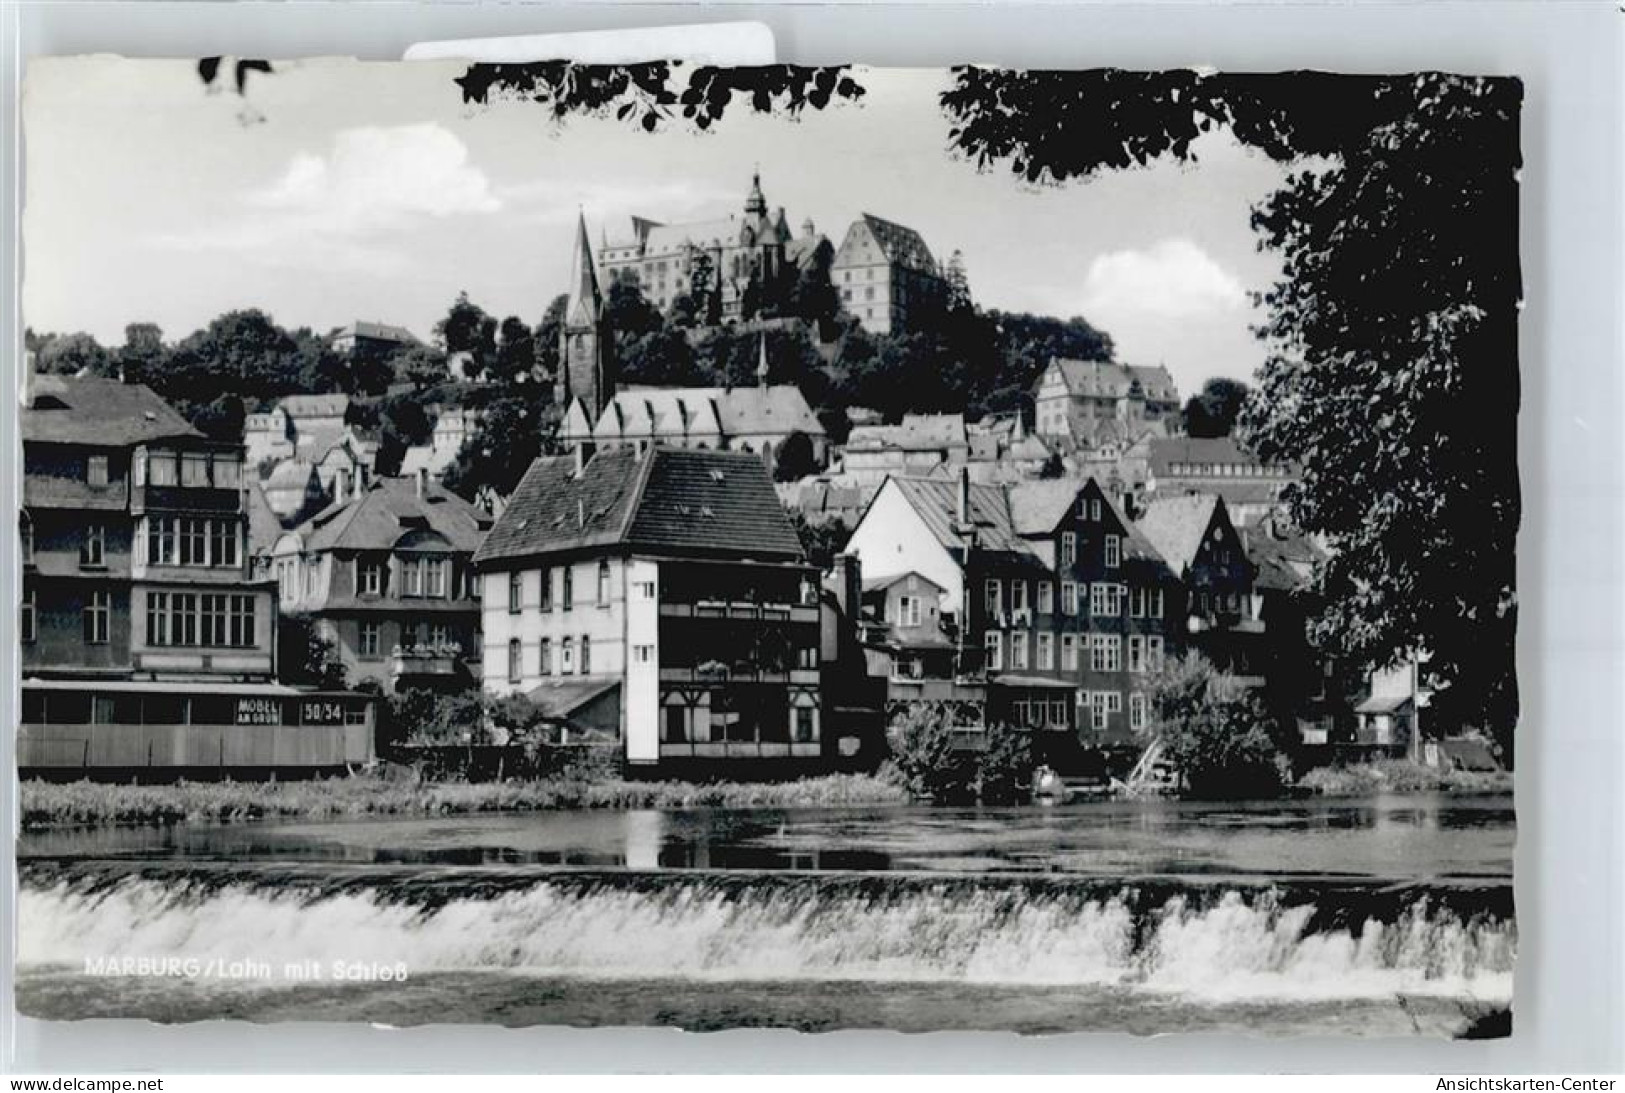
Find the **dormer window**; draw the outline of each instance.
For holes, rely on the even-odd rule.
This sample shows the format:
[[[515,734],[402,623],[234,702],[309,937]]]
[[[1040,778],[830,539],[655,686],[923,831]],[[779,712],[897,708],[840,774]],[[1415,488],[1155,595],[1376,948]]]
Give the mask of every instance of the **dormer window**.
[[[98,455],[89,457],[87,463],[87,484],[92,487],[106,487],[109,481],[107,456]]]
[[[187,453],[182,456],[181,469],[181,484],[186,487],[203,487],[209,485],[208,462],[208,456],[203,453]]]
[[[149,468],[150,484],[155,487],[171,487],[177,484],[177,467],[175,454],[171,452],[154,452],[149,455]]]

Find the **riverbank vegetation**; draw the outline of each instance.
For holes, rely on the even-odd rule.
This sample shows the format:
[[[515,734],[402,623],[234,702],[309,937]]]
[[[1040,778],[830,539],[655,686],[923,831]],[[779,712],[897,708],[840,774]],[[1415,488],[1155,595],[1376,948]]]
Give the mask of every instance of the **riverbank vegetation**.
[[[1321,795],[1336,796],[1362,796],[1378,793],[1411,793],[1434,792],[1459,793],[1503,793],[1512,791],[1513,775],[1507,771],[1481,772],[1458,770],[1442,770],[1405,760],[1385,759],[1366,763],[1314,768],[1298,779],[1296,786]]]
[[[841,774],[780,783],[601,780],[568,777],[504,782],[436,782],[365,775],[296,782],[181,782],[153,785],[26,781],[19,787],[23,830],[111,824],[161,824],[187,822],[239,822],[266,819],[326,820],[372,816],[434,816],[575,809],[805,807],[831,807],[906,803],[909,795],[897,785],[876,776]]]

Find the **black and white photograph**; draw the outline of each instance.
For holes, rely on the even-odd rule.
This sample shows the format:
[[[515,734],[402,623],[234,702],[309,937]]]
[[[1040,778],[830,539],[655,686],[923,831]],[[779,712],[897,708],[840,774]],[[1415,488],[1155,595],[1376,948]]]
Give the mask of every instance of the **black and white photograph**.
[[[21,437],[16,1007],[27,1018],[736,1029],[1163,1033],[1491,1039],[1511,1036],[1519,935],[1514,900],[1520,266],[1521,81],[1469,72],[815,67],[100,57],[34,58],[24,88]]]

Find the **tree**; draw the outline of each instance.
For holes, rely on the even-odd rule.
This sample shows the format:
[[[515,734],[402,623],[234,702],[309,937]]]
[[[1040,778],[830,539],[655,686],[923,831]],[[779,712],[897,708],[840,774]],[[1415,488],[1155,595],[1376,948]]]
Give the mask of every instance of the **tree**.
[[[1238,380],[1217,377],[1206,380],[1201,392],[1188,398],[1183,411],[1185,432],[1191,437],[1204,438],[1225,437],[1231,435],[1250,390],[1247,384]]]
[[[1425,651],[1437,691],[1431,708],[1435,723],[1485,725],[1509,745],[1516,714],[1514,544],[1521,513],[1516,470],[1516,324],[1521,290],[1517,252],[1520,85],[1517,80],[1422,73],[1394,77],[1205,75],[1192,71],[1055,73],[964,68],[942,97],[954,145],[980,166],[1000,164],[1029,181],[1055,183],[1171,157],[1187,159],[1199,134],[1219,127],[1276,160],[1301,163],[1282,188],[1254,209],[1252,223],[1263,245],[1282,259],[1283,279],[1263,296],[1260,332],[1271,349],[1240,422],[1242,437],[1264,459],[1295,463],[1302,479],[1285,497],[1295,523],[1333,548],[1321,582],[1325,606],[1315,623],[1316,638],[1330,651],[1373,669]]]
[[[137,322],[125,326],[125,344],[116,351],[116,366],[127,382],[149,384],[152,377],[160,376],[166,367],[170,351],[164,343],[161,329],[157,324]]]
[[[839,516],[815,522],[809,520],[799,508],[786,506],[786,513],[797,535],[809,563],[821,570],[828,570],[834,563],[835,557],[844,550],[852,530]]]
[[[903,786],[910,794],[940,803],[958,802],[974,798],[975,766],[955,749],[950,715],[946,709],[921,703],[911,706],[891,719],[887,730],[888,744]]]
[[[107,377],[117,374],[113,356],[88,333],[81,332],[62,335],[54,335],[45,340],[36,353],[36,369],[42,373]]]
[[[333,641],[326,637],[312,617],[301,613],[282,613],[277,623],[279,679],[283,682],[299,686],[338,690],[346,688],[346,670]]]
[[[504,396],[493,399],[486,406],[478,428],[466,441],[455,462],[446,472],[443,480],[448,488],[471,501],[486,487],[503,496],[511,495],[537,455],[558,453],[556,434],[561,415],[544,390],[532,398]]]
[[[530,382],[536,365],[537,351],[534,333],[528,325],[516,316],[508,316],[499,326],[494,360],[489,369],[492,380],[507,384],[521,384]]]
[[[1152,715],[1142,735],[1161,742],[1164,759],[1176,770],[1188,794],[1200,797],[1244,797],[1272,791],[1279,785],[1279,753],[1271,732],[1272,720],[1259,697],[1232,675],[1219,671],[1199,653],[1191,652],[1181,658],[1170,659],[1151,677],[1148,690]]]
[[[480,307],[471,302],[465,290],[459,293],[445,317],[438,322],[434,329],[435,338],[448,355],[468,353],[466,369],[469,378],[476,378],[496,362],[498,322]]]
[[[977,767],[977,798],[983,804],[1003,805],[1030,802],[1033,778],[1036,767],[1031,731],[1006,724],[1000,724],[988,727],[988,747],[980,755]]]
[[[786,438],[776,453],[774,471],[775,481],[792,482],[817,473],[817,466],[813,445],[809,437],[800,431],[793,431]]]
[[[416,390],[420,391],[449,381],[450,375],[446,354],[437,348],[429,346],[414,346],[395,359],[395,367],[400,377],[413,385]]]

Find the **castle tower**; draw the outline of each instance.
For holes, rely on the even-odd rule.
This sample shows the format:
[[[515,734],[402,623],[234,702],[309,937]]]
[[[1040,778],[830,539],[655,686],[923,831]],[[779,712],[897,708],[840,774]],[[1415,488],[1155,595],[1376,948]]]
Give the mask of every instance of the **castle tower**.
[[[580,216],[565,311],[560,334],[559,364],[555,395],[560,406],[568,408],[572,400],[580,399],[590,424],[595,423],[615,394],[614,344],[597,278],[584,219]]]
[[[756,216],[765,216],[767,211],[767,204],[760,185],[760,179],[759,168],[753,172],[752,187],[745,204],[745,211],[747,217]]]

